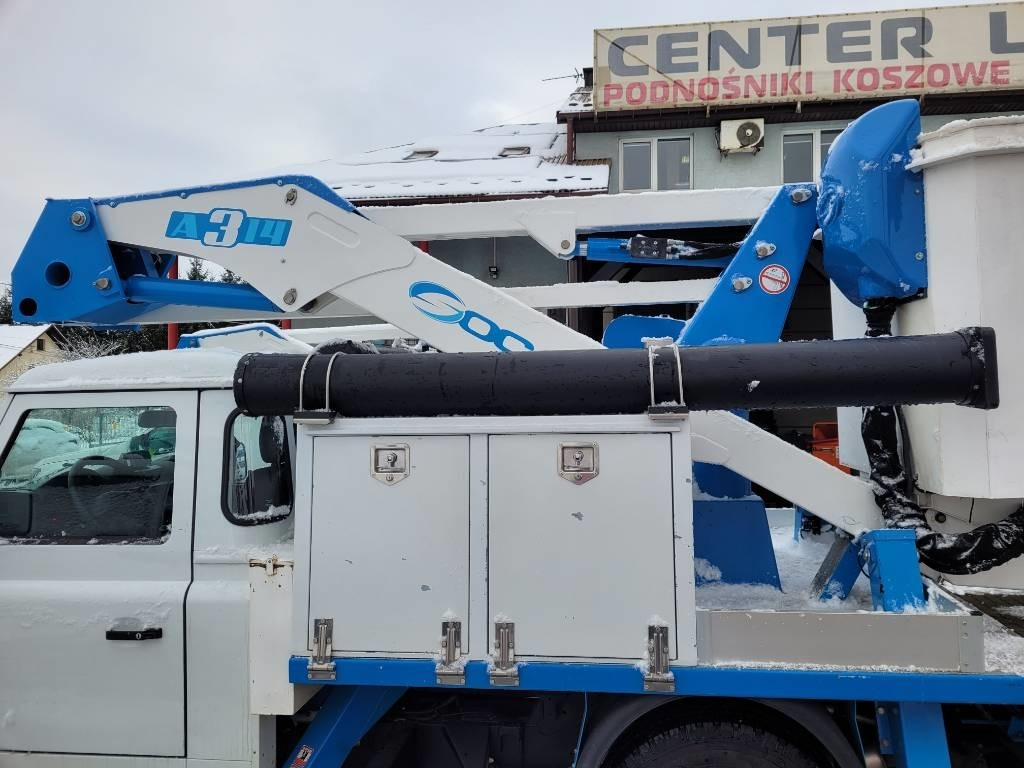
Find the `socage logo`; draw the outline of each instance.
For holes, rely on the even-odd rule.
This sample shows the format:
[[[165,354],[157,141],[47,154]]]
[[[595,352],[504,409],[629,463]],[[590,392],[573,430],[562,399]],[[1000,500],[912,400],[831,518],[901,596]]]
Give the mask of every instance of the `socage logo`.
[[[491,344],[500,351],[530,351],[534,349],[533,343],[519,334],[503,328],[489,318],[467,307],[460,297],[449,289],[439,284],[426,281],[421,281],[412,284],[409,289],[410,299],[418,311],[438,322],[457,325],[467,333],[483,341]]]

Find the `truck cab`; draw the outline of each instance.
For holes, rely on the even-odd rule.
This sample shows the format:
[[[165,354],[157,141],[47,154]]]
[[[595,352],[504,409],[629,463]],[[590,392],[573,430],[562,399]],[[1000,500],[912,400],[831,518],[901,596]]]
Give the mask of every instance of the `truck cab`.
[[[292,438],[282,417],[245,417],[236,408],[229,388],[237,356],[227,352],[188,350],[63,363],[32,369],[12,386],[1,421],[0,532],[4,544],[0,567],[4,609],[0,615],[0,680],[0,745],[6,765],[40,765],[40,752],[53,755],[46,764],[91,765],[89,755],[134,756],[131,765],[168,765],[188,755],[208,760],[251,761],[258,746],[258,718],[249,713],[248,628],[249,560],[258,554],[288,560],[292,527]]]

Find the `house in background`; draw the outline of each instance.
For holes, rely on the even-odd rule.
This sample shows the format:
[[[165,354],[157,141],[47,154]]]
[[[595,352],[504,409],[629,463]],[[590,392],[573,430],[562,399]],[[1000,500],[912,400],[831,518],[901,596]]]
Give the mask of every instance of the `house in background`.
[[[54,362],[59,359],[58,348],[51,334],[52,325],[0,325],[0,387],[4,387],[28,369],[40,364]]]

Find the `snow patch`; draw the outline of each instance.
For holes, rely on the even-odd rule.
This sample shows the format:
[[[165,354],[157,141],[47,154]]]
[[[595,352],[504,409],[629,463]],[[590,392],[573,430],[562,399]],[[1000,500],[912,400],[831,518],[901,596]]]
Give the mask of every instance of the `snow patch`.
[[[706,582],[713,582],[720,581],[722,577],[721,570],[706,559],[700,558],[694,558],[695,573],[698,577]]]

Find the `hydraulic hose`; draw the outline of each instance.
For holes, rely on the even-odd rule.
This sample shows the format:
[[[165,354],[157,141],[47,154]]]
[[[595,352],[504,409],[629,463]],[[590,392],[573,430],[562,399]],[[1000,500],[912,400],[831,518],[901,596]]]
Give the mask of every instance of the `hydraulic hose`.
[[[932,531],[924,511],[914,499],[914,478],[912,472],[908,473],[910,448],[905,428],[903,432],[904,457],[900,453],[898,436],[904,423],[898,407],[885,405],[864,407],[861,429],[870,467],[870,477],[875,485],[875,498],[888,528],[915,530],[919,557],[922,563],[939,572],[952,575],[963,575],[984,572],[1024,554],[1024,504],[1004,520],[981,525],[970,531],[959,534],[946,534]],[[869,337],[889,336],[892,317],[896,306],[895,301],[871,305],[865,309]]]

